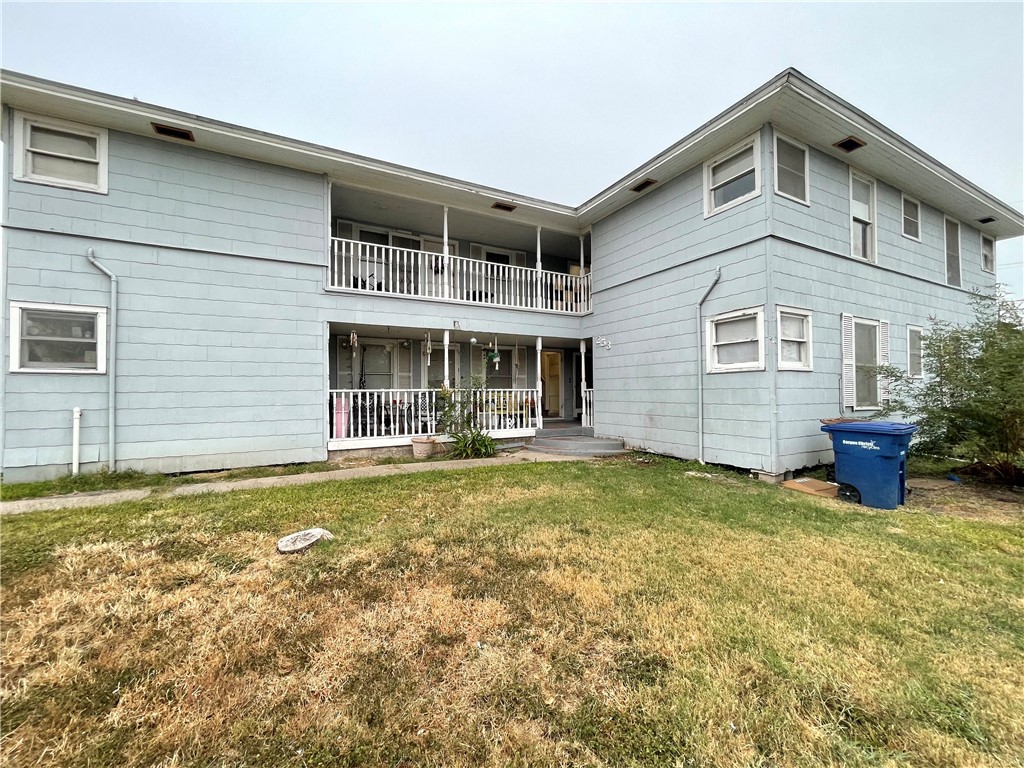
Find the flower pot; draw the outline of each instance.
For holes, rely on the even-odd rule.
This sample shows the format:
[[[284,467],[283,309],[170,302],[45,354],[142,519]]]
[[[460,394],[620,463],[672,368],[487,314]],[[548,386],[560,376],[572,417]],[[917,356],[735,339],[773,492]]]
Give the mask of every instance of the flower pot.
[[[437,445],[436,441],[432,438],[426,437],[414,437],[411,439],[414,458],[423,459],[431,457],[435,452]]]

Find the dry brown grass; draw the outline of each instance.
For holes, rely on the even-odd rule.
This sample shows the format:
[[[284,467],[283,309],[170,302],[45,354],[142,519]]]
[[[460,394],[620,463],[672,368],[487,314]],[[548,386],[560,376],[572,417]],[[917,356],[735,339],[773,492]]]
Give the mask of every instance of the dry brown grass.
[[[724,485],[686,476],[668,461],[652,469],[623,465],[536,467],[364,483],[363,511],[353,517],[353,496],[331,507],[330,492],[298,489],[182,501],[176,506],[128,505],[105,512],[70,513],[46,559],[5,577],[2,699],[4,765],[769,765],[1005,765],[1024,760],[1024,640],[1020,635],[1022,530],[913,515],[859,514],[754,484]],[[274,539],[307,514],[347,535],[298,558],[275,555]],[[25,521],[5,522],[5,557]],[[235,503],[246,509],[224,534],[225,516]],[[109,533],[120,519],[131,519],[130,534]]]

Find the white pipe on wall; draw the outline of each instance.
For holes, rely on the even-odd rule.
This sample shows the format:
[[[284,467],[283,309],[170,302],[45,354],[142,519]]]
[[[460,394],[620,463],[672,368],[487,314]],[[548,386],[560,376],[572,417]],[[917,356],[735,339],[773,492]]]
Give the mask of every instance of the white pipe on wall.
[[[111,287],[110,326],[108,349],[109,348],[107,373],[108,377],[108,464],[111,472],[115,471],[116,465],[115,418],[116,414],[116,385],[118,294],[118,277],[96,260],[94,249],[87,248],[87,258],[90,263],[109,278]]]
[[[443,338],[444,356],[444,388],[448,390],[451,386],[449,372],[449,354],[450,334],[449,330],[444,330]]]
[[[82,411],[81,408],[76,406],[72,412],[73,425],[72,436],[72,476],[78,476],[80,469],[80,427]]]
[[[721,277],[721,268],[717,268],[713,279],[698,303],[696,309],[697,331],[697,347],[698,375],[697,398],[698,424],[697,428],[698,436],[698,461],[704,465],[704,435],[703,378],[705,365],[702,338],[702,306]]]

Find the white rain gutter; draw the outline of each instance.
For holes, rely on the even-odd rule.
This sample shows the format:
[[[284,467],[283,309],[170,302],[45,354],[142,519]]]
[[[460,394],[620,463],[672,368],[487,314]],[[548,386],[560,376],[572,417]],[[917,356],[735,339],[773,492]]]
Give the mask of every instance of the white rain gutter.
[[[109,278],[111,287],[110,323],[108,365],[107,369],[108,375],[108,465],[111,472],[115,471],[116,467],[115,417],[116,411],[116,378],[118,277],[106,268],[96,260],[94,248],[87,248],[87,258],[90,263]]]
[[[72,432],[72,476],[77,476],[80,472],[80,432],[82,409],[76,405],[72,412],[73,427]]]
[[[702,306],[721,277],[721,268],[716,268],[714,278],[697,304],[696,320],[697,324],[697,332],[696,336],[698,344],[696,359],[698,363],[698,384],[697,388],[698,408],[698,423],[697,427],[698,437],[698,461],[704,465],[704,429],[703,384],[704,364],[702,330]]]

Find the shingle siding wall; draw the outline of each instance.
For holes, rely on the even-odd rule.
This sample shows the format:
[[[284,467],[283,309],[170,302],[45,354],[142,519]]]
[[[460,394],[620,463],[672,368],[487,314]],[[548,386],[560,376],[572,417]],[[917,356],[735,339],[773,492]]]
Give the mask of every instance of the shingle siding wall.
[[[112,131],[109,136],[109,192],[103,195],[17,181],[9,182],[7,224],[88,236],[110,238],[316,264],[326,263],[323,245],[325,234],[323,180],[316,175],[210,152],[194,147]]]
[[[699,349],[696,305],[720,266],[723,275],[704,307],[704,317],[732,310],[763,305],[765,296],[763,237],[766,231],[764,195],[719,214],[704,219],[702,169],[700,165],[593,226],[594,314],[583,320],[584,336],[606,336],[612,347],[594,346],[595,433],[599,435],[620,437],[631,447],[687,458],[697,456],[697,383],[703,355]],[[766,373],[762,371],[725,374],[705,374],[705,457],[710,461],[764,468],[770,460],[769,426],[762,413]]]
[[[832,461],[831,445],[826,435],[820,432],[820,419],[844,415],[862,416],[869,412],[844,412],[841,406],[841,345],[840,315],[846,313],[868,319],[889,321],[890,325],[890,363],[905,369],[908,363],[907,325],[915,325],[927,329],[931,317],[963,323],[972,317],[967,292],[906,275],[881,270],[862,261],[843,257],[832,257],[785,242],[773,241],[771,248],[775,304],[811,310],[813,329],[813,372],[779,371],[777,375],[778,421],[778,454],[776,472]],[[773,341],[771,355],[778,355]]]

